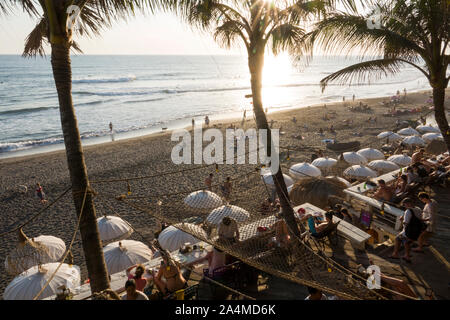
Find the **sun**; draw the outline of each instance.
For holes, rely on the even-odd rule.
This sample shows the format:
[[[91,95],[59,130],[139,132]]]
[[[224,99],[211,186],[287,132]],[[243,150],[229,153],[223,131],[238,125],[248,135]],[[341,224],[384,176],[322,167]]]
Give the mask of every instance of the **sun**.
[[[270,55],[266,55],[264,68],[263,71],[263,86],[268,87],[280,85],[284,84],[288,81],[291,74],[293,68],[290,57],[287,53],[283,53],[276,56]]]

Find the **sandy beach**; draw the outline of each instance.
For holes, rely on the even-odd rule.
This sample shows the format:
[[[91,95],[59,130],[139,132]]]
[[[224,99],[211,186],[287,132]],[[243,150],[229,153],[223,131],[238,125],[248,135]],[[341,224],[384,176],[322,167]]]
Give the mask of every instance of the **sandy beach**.
[[[290,152],[290,160],[286,161],[282,154],[281,158],[283,167],[288,167],[294,163],[302,161],[309,161],[314,150],[321,149],[325,155],[336,157],[337,155],[326,149],[322,140],[335,138],[328,130],[332,124],[337,132],[336,139],[340,142],[361,141],[361,147],[379,147],[386,141],[377,139],[376,135],[382,131],[394,129],[397,120],[417,120],[426,113],[406,113],[400,116],[392,117],[383,116],[390,108],[382,105],[382,101],[389,101],[388,97],[361,100],[372,108],[372,113],[352,112],[347,107],[359,105],[359,100],[346,102],[346,107],[343,103],[315,106],[268,114],[268,121],[274,120],[273,128],[281,128],[280,145],[297,150]],[[59,151],[24,157],[0,160],[0,232],[4,232],[22,223],[41,210],[43,206],[34,193],[36,182],[40,182],[50,202],[70,185],[65,152]],[[170,159],[172,148],[176,143],[171,141],[171,134],[168,132],[86,147],[84,150],[90,181],[150,175],[187,168],[189,165],[174,165]],[[62,238],[67,245],[70,241],[76,224],[75,213],[71,195],[68,193],[45,213],[24,228],[25,233],[29,238],[41,235],[51,235]],[[155,177],[144,182],[130,183],[133,192],[155,198],[166,191],[201,188],[206,175],[214,169],[209,167],[178,175]],[[134,226],[140,234],[151,239],[160,225],[154,218],[141,214],[132,213],[123,208],[117,208],[118,212]],[[15,233],[2,237],[0,248],[0,293],[13,278],[5,273],[4,261],[9,251],[15,247],[17,237]],[[431,93],[427,91],[407,94],[406,99],[397,105],[397,110],[408,110],[419,107],[429,106],[426,101]],[[126,182],[93,183],[94,189],[99,192],[118,195],[126,192],[127,188]],[[86,280],[87,274],[79,234],[72,250],[75,263],[82,269],[82,280]],[[222,181],[227,176],[235,175],[242,169],[235,166],[224,166],[224,169],[215,175],[215,179]],[[112,213],[105,203],[96,199],[97,216]],[[222,121],[212,123],[216,128],[225,129],[231,123]],[[243,129],[254,127],[254,120],[247,118]],[[130,238],[141,241],[141,236],[135,233]],[[323,137],[317,134],[320,127],[326,132]],[[345,125],[343,121],[352,118],[353,124]],[[179,218],[186,218],[185,213],[179,212]],[[376,122],[368,122],[369,117],[376,118]],[[240,128],[241,119],[233,123]],[[326,112],[331,120],[322,119]],[[27,191],[23,192],[22,186],[27,186]],[[114,201],[109,201],[109,205],[114,205]],[[298,139],[299,135],[304,136],[302,140]],[[291,120],[295,115],[296,123]]]

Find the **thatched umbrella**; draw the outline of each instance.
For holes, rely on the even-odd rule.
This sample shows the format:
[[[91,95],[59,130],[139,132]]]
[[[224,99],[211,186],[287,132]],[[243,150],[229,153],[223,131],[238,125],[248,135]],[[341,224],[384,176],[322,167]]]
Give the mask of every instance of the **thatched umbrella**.
[[[333,196],[341,198],[346,198],[343,190],[347,188],[345,184],[337,179],[333,178],[324,178],[320,177],[318,178],[309,178],[300,180],[295,183],[289,195],[291,200],[295,206],[300,205],[307,202],[321,208],[324,208],[328,206],[328,200],[330,196]]]
[[[430,154],[438,155],[447,151],[447,147],[444,141],[440,140],[433,140],[426,146],[425,151]]]
[[[427,142],[429,142],[435,140],[443,140],[443,138],[442,134],[438,133],[427,133],[422,136],[422,138]]]
[[[416,130],[410,127],[406,128],[405,128],[398,131],[397,133],[401,135],[405,136],[420,135],[420,133]]]
[[[5,263],[5,268],[8,273],[12,275],[17,275],[34,266],[50,262],[55,262],[51,260],[49,249],[45,245],[40,242],[36,242],[30,239],[23,233],[22,229],[18,229],[18,242],[16,248],[10,252],[6,258]]]
[[[364,157],[369,161],[376,160],[383,160],[385,159],[384,154],[380,151],[376,149],[372,148],[365,148],[360,150],[356,153]]]

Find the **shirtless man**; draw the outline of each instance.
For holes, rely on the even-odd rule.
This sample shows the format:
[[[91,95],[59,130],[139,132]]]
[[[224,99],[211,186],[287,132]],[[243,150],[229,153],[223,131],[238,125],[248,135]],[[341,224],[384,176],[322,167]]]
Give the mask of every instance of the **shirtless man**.
[[[287,224],[286,223],[282,218],[280,213],[276,213],[277,220],[271,227],[272,230],[275,230],[275,237],[271,239],[271,243],[273,243],[277,246],[282,247],[287,247],[289,244],[290,240],[290,236],[288,230]]]
[[[392,197],[394,196],[394,192],[391,187],[387,186],[384,180],[380,179],[378,182],[379,187],[375,194],[374,193],[374,198],[378,200],[387,201],[391,201]]]
[[[162,253],[162,259],[160,267],[156,276],[154,276],[154,282],[160,292],[164,295],[172,294],[178,290],[185,288],[187,286],[187,282],[184,278],[181,272],[179,265],[168,256],[164,253]],[[166,280],[162,280],[163,276]]]

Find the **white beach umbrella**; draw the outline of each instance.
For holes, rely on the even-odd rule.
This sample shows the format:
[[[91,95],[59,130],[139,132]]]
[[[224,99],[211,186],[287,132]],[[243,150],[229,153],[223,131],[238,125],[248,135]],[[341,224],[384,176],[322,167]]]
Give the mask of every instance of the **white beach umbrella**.
[[[104,247],[103,250],[105,261],[109,274],[113,274],[122,271],[135,264],[139,264],[144,263],[151,260],[153,256],[152,252],[148,246],[141,242],[132,240],[124,240],[111,243]]]
[[[414,129],[410,127],[402,129],[396,132],[399,134],[405,136],[421,135],[420,134],[420,133]]]
[[[225,205],[211,211],[211,212],[206,219],[207,223],[217,225],[222,221],[223,217],[227,216],[233,218],[238,222],[243,222],[249,219],[250,215],[247,211],[239,207],[231,205]]]
[[[263,179],[265,183],[266,184],[270,186],[274,186],[274,183],[272,174],[268,173],[263,175]],[[285,174],[283,174],[284,180],[287,188],[292,185],[294,184],[294,183],[293,179],[289,176]]]
[[[55,271],[59,264],[54,262],[32,267],[14,278],[6,288],[3,295],[3,300],[31,300],[39,293]],[[38,298],[40,300],[57,294],[60,287],[64,286],[69,289],[73,289],[80,286],[80,270],[78,266],[73,266],[63,263],[47,286]]]
[[[441,133],[427,133],[422,136],[422,137],[424,140],[428,142],[434,140],[443,140],[443,137]]]
[[[113,216],[104,216],[97,219],[97,223],[100,236],[101,240],[104,242],[116,241],[125,239],[129,237],[133,232],[131,225],[124,220],[119,217]]]
[[[177,228],[176,226],[181,226],[181,223],[174,226],[170,226],[166,228],[159,234],[158,239],[159,244],[162,248],[171,252],[180,249],[183,245],[183,244],[188,242],[192,244],[202,241],[189,234]],[[196,234],[200,234],[206,237],[206,232],[199,226],[192,224],[184,223],[183,227],[193,231]]]
[[[377,173],[371,169],[367,167],[360,165],[355,165],[346,169],[343,173],[344,177],[355,178],[356,178],[377,177]]]
[[[421,137],[417,136],[407,136],[409,137],[405,137],[402,141],[403,144],[405,144],[413,146],[424,146],[426,143]]]
[[[39,243],[43,245],[48,249],[47,253],[52,262],[55,262],[61,259],[61,258],[64,254],[66,250],[66,246],[63,240],[54,236],[40,235],[40,236],[30,239],[36,243]]]
[[[385,159],[384,154],[380,151],[376,149],[372,148],[365,148],[360,150],[356,153],[364,157],[369,161],[376,160],[383,160]]]
[[[16,247],[9,252],[5,260],[5,268],[8,273],[12,275],[17,275],[36,265],[52,262],[55,262],[59,260],[65,252],[66,248],[63,240],[52,236],[46,236],[42,235],[33,239],[29,239],[20,228],[18,231],[19,235],[19,240]]]
[[[353,185],[350,182],[345,179],[341,177],[335,176],[327,176],[326,179],[336,179],[340,181],[346,185],[347,187],[351,187]]]
[[[395,163],[390,161],[384,160],[373,160],[375,161],[371,161],[368,165],[368,167],[379,172],[390,172],[399,169],[399,166]]]
[[[423,133],[440,133],[440,129],[436,127],[434,127],[430,125],[420,125],[416,127],[416,131],[417,130]]]
[[[303,163],[298,163],[293,165],[289,170],[290,175],[294,177],[294,179],[299,179],[311,177],[316,177],[321,176],[321,172],[319,168],[315,167],[315,166],[305,162],[301,162]]]
[[[327,169],[332,167],[336,165],[337,164],[337,160],[332,158],[324,157],[320,158],[318,158],[314,160],[311,164],[320,169]]]
[[[398,141],[403,139],[403,137],[398,134],[391,131],[384,131],[386,132],[382,132],[376,136],[378,137],[376,138],[382,139],[386,139],[386,138],[390,141]]]
[[[211,209],[219,207],[222,203],[222,199],[218,195],[213,192],[206,190],[201,190],[199,191],[193,192],[184,199],[184,203],[188,206],[195,209]]]
[[[344,152],[343,155],[344,160],[348,163],[354,165],[359,165],[366,164],[368,161],[365,157],[355,152]]]
[[[402,167],[410,165],[412,158],[406,155],[392,155],[394,156],[390,156],[387,160],[393,162]]]

